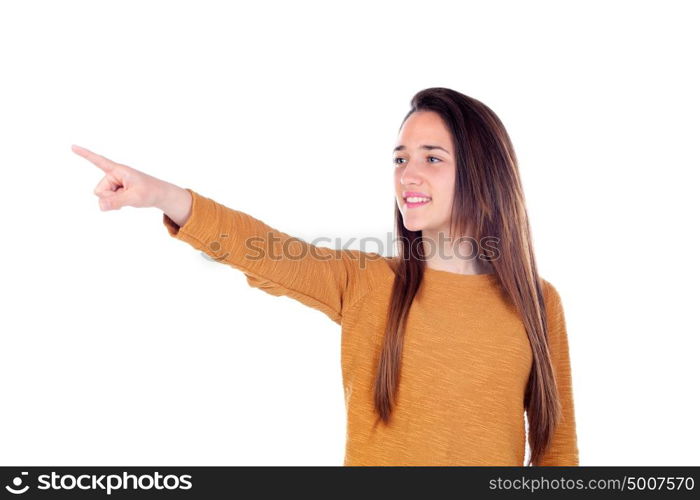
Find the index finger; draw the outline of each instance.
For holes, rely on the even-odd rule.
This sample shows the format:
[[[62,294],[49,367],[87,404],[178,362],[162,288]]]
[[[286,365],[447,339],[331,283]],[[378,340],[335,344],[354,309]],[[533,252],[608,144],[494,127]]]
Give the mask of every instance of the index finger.
[[[81,156],[85,158],[107,173],[113,170],[115,163],[112,161],[102,156],[91,151],[76,145],[71,146],[72,151]]]

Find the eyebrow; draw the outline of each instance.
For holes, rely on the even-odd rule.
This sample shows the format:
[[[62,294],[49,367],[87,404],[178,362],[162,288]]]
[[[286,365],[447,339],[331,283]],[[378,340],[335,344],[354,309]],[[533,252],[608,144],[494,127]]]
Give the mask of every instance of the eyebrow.
[[[434,145],[422,145],[419,147],[420,149],[431,150],[438,149],[450,154],[446,149],[440,146]],[[406,149],[406,145],[399,145],[394,148],[394,152]]]

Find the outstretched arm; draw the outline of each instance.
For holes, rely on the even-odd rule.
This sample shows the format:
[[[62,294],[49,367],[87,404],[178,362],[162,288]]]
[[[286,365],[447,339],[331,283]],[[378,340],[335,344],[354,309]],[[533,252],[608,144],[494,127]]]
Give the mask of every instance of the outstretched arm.
[[[101,211],[118,210],[125,206],[140,207],[155,207],[163,210],[163,221],[171,236],[186,242],[214,259],[244,272],[250,285],[277,296],[286,295],[323,312],[335,322],[340,323],[345,312],[354,305],[367,289],[369,273],[364,272],[371,266],[371,262],[384,259],[379,253],[350,250],[335,250],[310,244],[277,230],[248,214],[222,205],[189,189],[184,189],[76,145],[72,145],[71,150],[100,168],[105,175],[95,188],[94,193],[98,197]]]
[[[190,189],[176,188],[165,198],[159,207],[164,211],[163,222],[171,236],[187,243],[219,262],[224,263],[243,272],[246,276],[248,284],[276,296],[287,296],[321,311],[335,322],[340,324],[342,316],[364,293],[364,280],[362,274],[372,260],[380,260],[382,255],[354,250],[336,250],[310,244],[276,229],[247,213],[227,207]]]

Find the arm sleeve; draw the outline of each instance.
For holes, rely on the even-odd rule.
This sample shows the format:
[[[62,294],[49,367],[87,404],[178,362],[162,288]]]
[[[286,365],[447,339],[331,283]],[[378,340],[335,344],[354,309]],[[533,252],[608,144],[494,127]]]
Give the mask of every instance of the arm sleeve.
[[[545,298],[548,322],[549,347],[558,391],[562,409],[561,419],[556,427],[551,444],[540,461],[533,465],[542,466],[579,466],[579,461],[572,379],[567,330],[564,312],[560,295],[556,289],[550,284],[546,283]]]
[[[224,206],[186,187],[192,196],[192,206],[190,216],[181,228],[163,212],[163,223],[171,236],[189,244],[218,262],[226,264],[244,273],[249,285],[275,296],[287,296],[322,312],[339,325],[343,315],[363,293],[362,274],[369,261],[381,259],[381,254],[356,250],[337,250],[313,245],[275,229],[247,213]]]

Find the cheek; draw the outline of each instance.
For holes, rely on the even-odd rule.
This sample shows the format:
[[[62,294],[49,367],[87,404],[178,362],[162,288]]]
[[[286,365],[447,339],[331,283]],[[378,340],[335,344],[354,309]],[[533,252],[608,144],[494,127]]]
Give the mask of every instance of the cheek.
[[[441,216],[447,214],[451,211],[452,204],[451,197],[441,196],[434,208],[435,208],[435,212],[440,214]]]
[[[435,194],[439,194],[441,200],[446,200],[453,197],[454,185],[454,177],[452,173],[448,172],[440,172],[430,178],[430,182],[432,189]]]
[[[438,182],[440,183],[440,189],[446,198],[451,198],[454,196],[455,180],[454,171],[447,173],[440,178]]]
[[[448,213],[451,211],[454,197],[454,178],[447,176],[442,176],[444,177],[435,180],[436,192],[440,193],[438,204],[440,212],[444,213]]]

